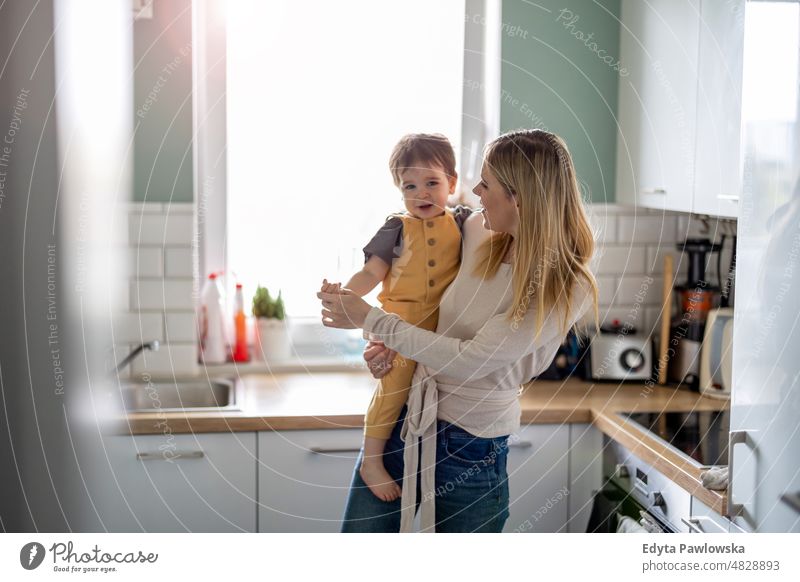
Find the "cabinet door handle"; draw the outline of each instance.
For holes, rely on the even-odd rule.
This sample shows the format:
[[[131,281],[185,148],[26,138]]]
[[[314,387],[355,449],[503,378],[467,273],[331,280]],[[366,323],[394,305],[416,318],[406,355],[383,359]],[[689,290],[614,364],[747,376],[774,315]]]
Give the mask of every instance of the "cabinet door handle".
[[[662,188],[642,188],[644,189],[640,189],[640,194],[651,194],[666,195],[667,193],[666,189]]]
[[[786,493],[779,498],[788,505],[797,512],[800,513],[800,491],[792,493]]]
[[[738,202],[739,200],[739,195],[723,194],[718,194],[717,197],[720,200],[726,200],[734,202]]]
[[[527,449],[532,447],[533,443],[530,441],[516,441],[511,443],[507,444],[508,448],[510,448]]]
[[[141,461],[156,460],[173,460],[185,458],[186,459],[198,459],[204,457],[204,451],[175,451],[174,453],[166,454],[163,452],[158,453],[152,452],[142,452],[136,454],[136,459]]]
[[[700,524],[703,522],[707,522],[714,526],[723,533],[727,533],[727,531],[717,524],[711,519],[707,517],[690,517],[687,519],[682,517],[681,520],[689,529],[690,533],[708,533],[700,528]]]
[[[731,431],[728,449],[728,475],[729,481],[728,488],[727,517],[731,519],[741,514],[744,508],[744,504],[733,502],[734,466],[734,453],[735,445],[742,444],[747,442],[747,431]]]
[[[691,518],[687,519],[682,517],[681,520],[688,528],[690,533],[704,533],[699,527],[699,519],[695,518]]]
[[[310,447],[309,452],[313,454],[325,454],[348,453],[358,453],[361,451],[361,447]]]

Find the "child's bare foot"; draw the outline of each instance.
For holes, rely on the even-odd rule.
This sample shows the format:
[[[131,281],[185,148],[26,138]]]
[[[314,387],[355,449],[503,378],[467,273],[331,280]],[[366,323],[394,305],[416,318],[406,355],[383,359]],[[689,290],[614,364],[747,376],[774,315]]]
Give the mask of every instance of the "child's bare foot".
[[[361,477],[374,495],[385,502],[393,501],[399,498],[403,491],[385,469],[380,459],[372,461],[363,460],[361,465],[359,471]]]

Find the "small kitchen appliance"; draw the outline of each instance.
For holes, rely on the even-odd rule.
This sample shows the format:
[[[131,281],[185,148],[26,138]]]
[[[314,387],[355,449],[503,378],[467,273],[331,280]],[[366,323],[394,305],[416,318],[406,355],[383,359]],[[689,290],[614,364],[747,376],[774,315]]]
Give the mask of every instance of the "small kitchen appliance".
[[[669,362],[669,379],[680,384],[684,384],[696,392],[699,382],[699,357],[708,313],[720,304],[720,287],[706,280],[705,267],[707,254],[720,252],[721,244],[713,243],[708,238],[690,238],[677,244],[677,248],[688,255],[689,266],[688,277],[685,283],[675,286],[674,291],[678,301],[678,312],[672,320],[670,347],[674,346]]]
[[[589,349],[589,377],[593,380],[611,380],[615,381],[632,380],[645,380],[652,377],[653,363],[653,351],[651,337],[638,334],[635,327],[622,325],[615,319],[610,326],[601,326],[600,333],[593,336]]]
[[[719,308],[711,311],[707,318],[700,363],[699,389],[704,395],[722,399],[730,399],[732,384],[732,360],[734,312],[733,308]]]

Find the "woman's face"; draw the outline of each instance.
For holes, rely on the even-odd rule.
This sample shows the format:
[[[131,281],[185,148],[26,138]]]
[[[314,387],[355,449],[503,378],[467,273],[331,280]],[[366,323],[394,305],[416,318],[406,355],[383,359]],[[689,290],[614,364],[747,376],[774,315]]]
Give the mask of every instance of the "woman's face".
[[[519,219],[516,197],[507,192],[491,171],[484,159],[481,172],[481,180],[472,191],[481,199],[483,222],[483,226],[487,229],[496,232],[505,232],[516,236]]]

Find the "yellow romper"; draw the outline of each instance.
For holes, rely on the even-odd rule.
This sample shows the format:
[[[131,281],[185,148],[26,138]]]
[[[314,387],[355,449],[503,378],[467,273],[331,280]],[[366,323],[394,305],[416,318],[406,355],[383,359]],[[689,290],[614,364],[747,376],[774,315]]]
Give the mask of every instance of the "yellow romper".
[[[378,299],[386,312],[397,314],[408,323],[434,332],[438,322],[438,307],[443,293],[455,277],[459,269],[461,246],[461,232],[451,208],[446,208],[444,214],[430,219],[421,219],[408,214],[398,216],[402,221],[402,250],[399,257],[394,259],[384,280]],[[387,440],[406,401],[416,363],[397,354],[390,372],[382,378],[372,398],[365,420],[365,436]]]

